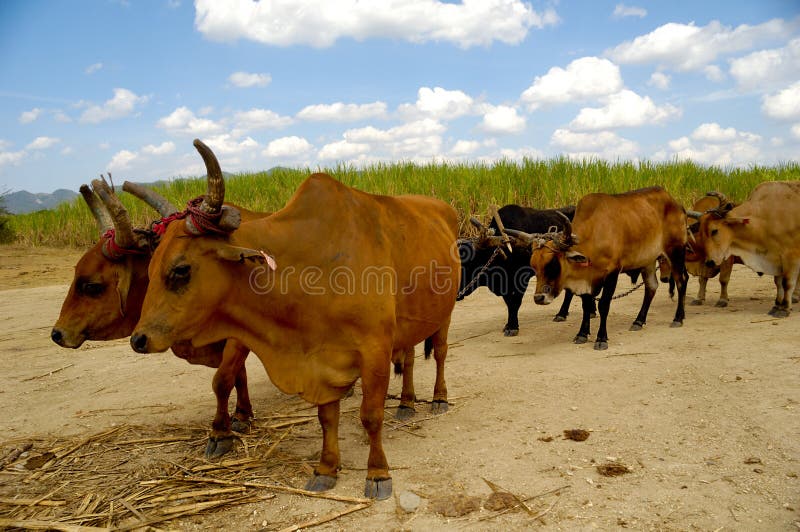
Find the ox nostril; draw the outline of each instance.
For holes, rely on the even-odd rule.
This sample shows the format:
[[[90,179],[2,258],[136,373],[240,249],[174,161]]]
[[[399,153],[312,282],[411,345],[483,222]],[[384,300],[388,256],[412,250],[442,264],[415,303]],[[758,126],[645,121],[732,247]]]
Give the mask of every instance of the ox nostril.
[[[146,335],[140,333],[136,333],[131,336],[130,343],[133,349],[137,352],[142,353],[146,353],[148,339]]]
[[[710,259],[705,261],[705,263],[707,267],[711,267],[711,268],[715,267],[715,261]]]
[[[62,345],[63,339],[63,332],[56,328],[53,328],[51,333],[51,337],[52,341],[59,345]]]
[[[535,294],[534,297],[534,302],[537,304],[543,304],[545,300],[545,295],[543,294]]]

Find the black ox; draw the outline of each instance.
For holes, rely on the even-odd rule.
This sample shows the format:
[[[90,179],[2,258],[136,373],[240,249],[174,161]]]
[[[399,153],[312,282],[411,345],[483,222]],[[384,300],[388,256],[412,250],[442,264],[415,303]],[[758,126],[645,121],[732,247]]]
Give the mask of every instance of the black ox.
[[[531,277],[536,274],[530,266],[531,253],[530,246],[514,246],[512,252],[501,246],[501,251],[495,254],[499,242],[498,238],[487,237],[487,233],[500,234],[496,221],[492,219],[489,230],[476,239],[463,239],[458,242],[462,268],[461,284],[457,300],[461,300],[480,286],[486,286],[493,293],[503,299],[507,307],[508,318],[503,330],[505,336],[515,336],[519,333],[518,312]],[[562,231],[564,227],[564,215],[571,221],[575,212],[575,206],[569,206],[558,209],[541,210],[510,204],[500,208],[497,212],[505,228],[523,231],[530,233],[546,233],[552,230]],[[564,321],[568,315],[569,307],[574,294],[567,290],[561,307],[553,321]],[[494,260],[486,267],[494,253]]]

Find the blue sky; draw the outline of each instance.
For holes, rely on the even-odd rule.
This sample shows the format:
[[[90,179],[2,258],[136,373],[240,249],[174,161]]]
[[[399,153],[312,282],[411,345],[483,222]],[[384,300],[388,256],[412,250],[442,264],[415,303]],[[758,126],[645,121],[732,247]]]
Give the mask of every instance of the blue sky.
[[[222,0],[84,0],[3,0],[0,11],[0,190],[52,191],[57,188],[76,188],[109,170],[116,180],[143,181],[204,174],[203,164],[190,143],[197,136],[214,148],[226,172],[262,170],[277,166],[329,167],[341,162],[358,165],[377,161],[484,160],[558,156],[657,161],[682,158],[724,166],[767,164],[800,159],[800,4],[799,0],[627,2],[602,1],[442,0]]]

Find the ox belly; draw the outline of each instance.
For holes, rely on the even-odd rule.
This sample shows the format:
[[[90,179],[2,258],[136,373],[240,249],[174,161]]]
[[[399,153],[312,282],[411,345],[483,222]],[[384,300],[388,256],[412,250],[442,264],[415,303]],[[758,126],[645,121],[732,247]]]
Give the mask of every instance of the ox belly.
[[[724,258],[726,259],[732,255],[738,256],[747,267],[760,274],[765,274],[773,276],[782,275],[783,271],[781,257],[768,252],[762,253],[758,251],[731,248],[729,256]]]

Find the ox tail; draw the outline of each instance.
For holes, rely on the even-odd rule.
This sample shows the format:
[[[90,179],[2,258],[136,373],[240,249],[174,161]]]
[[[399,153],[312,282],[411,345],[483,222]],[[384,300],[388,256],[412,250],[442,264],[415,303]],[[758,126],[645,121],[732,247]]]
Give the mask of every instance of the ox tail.
[[[433,350],[434,346],[433,345],[433,336],[426,338],[424,342],[424,355],[425,359],[429,359]]]
[[[394,373],[395,375],[399,375],[403,374],[403,363],[401,362],[395,362],[393,363],[394,369]]]

